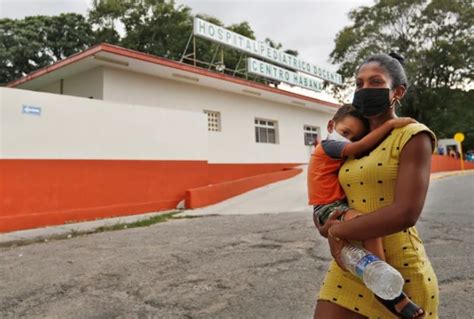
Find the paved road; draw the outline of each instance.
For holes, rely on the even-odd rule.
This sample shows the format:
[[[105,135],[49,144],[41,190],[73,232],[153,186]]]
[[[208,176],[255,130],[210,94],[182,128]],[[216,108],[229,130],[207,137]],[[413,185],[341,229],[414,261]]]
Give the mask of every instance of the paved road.
[[[0,248],[0,318],[277,318],[311,318],[316,294],[329,261],[329,253],[325,242],[317,236],[311,224],[310,213],[296,210],[291,213],[213,216],[172,221],[148,227],[101,233],[63,240],[52,241],[24,246]],[[474,239],[472,233],[474,221],[474,174],[439,179],[432,182],[426,205],[418,226],[439,279],[441,294],[440,318],[473,318],[472,293],[474,289],[473,258]]]

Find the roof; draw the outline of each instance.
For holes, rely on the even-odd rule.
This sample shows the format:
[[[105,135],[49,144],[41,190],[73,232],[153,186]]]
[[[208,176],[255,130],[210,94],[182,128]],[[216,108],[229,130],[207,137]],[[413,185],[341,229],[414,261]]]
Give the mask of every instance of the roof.
[[[15,88],[34,89],[41,85],[67,76],[82,71],[101,65],[115,64],[114,67],[133,67],[133,71],[152,74],[159,76],[171,77],[175,80],[180,77],[186,81],[186,75],[193,75],[203,80],[200,84],[222,89],[235,90],[236,87],[246,87],[247,89],[240,89],[239,93],[245,93],[264,98],[261,93],[266,93],[266,98],[293,104],[302,107],[316,105],[318,110],[333,112],[341,106],[338,104],[299,94],[224,74],[211,71],[207,69],[128,49],[110,44],[102,43],[68,57],[49,66],[37,70],[21,78],[8,83],[7,87]],[[177,70],[182,74],[169,73]]]

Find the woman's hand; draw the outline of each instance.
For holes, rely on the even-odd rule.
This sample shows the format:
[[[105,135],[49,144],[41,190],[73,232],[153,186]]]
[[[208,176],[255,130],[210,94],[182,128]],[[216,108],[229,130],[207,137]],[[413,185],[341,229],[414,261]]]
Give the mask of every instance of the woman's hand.
[[[342,249],[345,245],[349,244],[346,240],[335,237],[332,235],[330,229],[328,232],[328,242],[330,247],[331,253],[331,254],[340,268],[346,271],[347,271],[341,259]]]
[[[392,124],[394,128],[400,128],[413,123],[417,123],[417,121],[412,118],[406,117],[400,117],[402,118],[397,118],[389,120]]]
[[[328,238],[328,229],[332,226],[340,222],[340,221],[336,219],[341,216],[345,212],[338,211],[334,211],[329,217],[325,224],[323,225],[320,224],[318,219],[313,213],[313,221],[321,236]]]

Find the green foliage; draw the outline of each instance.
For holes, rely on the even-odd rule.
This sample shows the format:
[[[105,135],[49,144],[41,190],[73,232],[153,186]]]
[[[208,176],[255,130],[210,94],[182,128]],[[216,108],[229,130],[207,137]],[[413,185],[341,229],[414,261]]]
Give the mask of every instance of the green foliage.
[[[471,127],[474,125],[474,110],[472,91],[467,91],[472,83],[474,72],[474,42],[472,24],[474,20],[474,10],[471,1],[463,0],[458,1],[442,0],[378,0],[373,6],[357,8],[349,14],[352,24],[339,32],[335,41],[335,47],[330,55],[332,62],[340,64],[339,71],[347,80],[344,86],[334,88],[335,94],[340,93],[353,86],[353,79],[357,66],[371,54],[383,52],[388,53],[392,51],[400,53],[406,58],[405,67],[411,86],[404,100],[401,115],[413,117],[431,127],[442,138],[452,137],[453,132],[462,131],[466,134],[467,144],[474,145],[474,133]]]
[[[180,211],[175,211],[168,213],[164,213],[140,220],[134,222],[126,223],[121,223],[113,225],[107,226],[102,226],[92,231],[77,234],[83,234],[96,233],[100,232],[121,230],[126,229],[142,227],[147,227],[159,223],[165,222],[172,219],[187,219],[198,218],[195,216],[176,216]]]
[[[92,9],[89,13],[89,20],[101,35],[100,41],[114,44],[118,44],[127,48],[171,59],[179,59],[180,55],[186,44],[187,38],[192,29],[192,22],[190,18],[190,8],[183,6],[175,7],[174,1],[154,0],[131,1],[125,0],[94,0]],[[122,30],[122,36],[119,35]]]
[[[177,7],[174,0],[142,0],[138,1],[124,0],[93,0],[93,7],[89,13],[89,20],[96,30],[96,35],[101,42],[118,44],[124,47],[175,60],[180,60],[192,33],[193,23],[193,16],[189,7],[181,5]],[[202,67],[215,68],[217,63],[226,65],[223,72],[238,76],[245,76],[241,73],[234,73],[234,70],[245,68],[244,55],[238,51],[197,37],[194,43],[190,42],[186,52],[188,54],[192,53],[195,44],[197,65]],[[254,32],[248,22],[243,22],[226,26],[216,17],[198,13],[198,17],[209,22],[226,28],[244,36],[255,39]],[[267,43],[281,49],[282,45],[267,39]],[[290,54],[297,55],[297,50],[287,50]],[[186,57],[182,62],[189,63],[195,63]],[[119,29],[123,31],[119,36]]]
[[[39,68],[46,66],[75,53],[83,50],[92,44],[94,40],[90,26],[82,15],[71,13],[55,16],[39,16],[27,17],[20,20],[4,19],[0,19],[0,83],[5,83],[25,75]]]
[[[223,51],[221,57],[225,66],[229,73],[233,72],[232,70],[240,69],[242,73],[235,73],[236,76],[244,76],[243,71],[246,67],[245,61],[244,57],[241,52],[229,48],[223,47],[222,49]],[[249,23],[244,21],[239,24],[235,24],[225,27],[232,31],[252,39],[256,39],[253,31],[251,28]]]
[[[280,50],[282,50],[283,46],[282,44],[278,42],[278,43],[269,38],[266,38],[265,41],[266,44],[271,47]],[[283,51],[286,53],[294,56],[298,56],[298,54],[299,54],[297,50],[288,49]]]
[[[18,20],[0,19],[0,83],[6,83],[75,53],[81,51],[94,44],[103,43],[115,44],[134,50],[175,60],[180,60],[192,33],[193,23],[193,16],[189,7],[181,5],[177,6],[174,0],[94,0],[86,18],[77,14],[62,14],[58,16],[33,16]],[[240,52],[197,37],[195,41],[196,54],[195,58],[200,61],[197,66],[215,68],[217,63],[223,63],[226,67],[224,72],[238,76],[245,76],[241,73],[234,74],[234,70],[245,68],[245,56]],[[255,40],[254,32],[247,21],[225,27]],[[197,15],[202,19],[224,27],[223,23],[214,17],[206,15]],[[267,42],[281,49],[282,45],[267,38]],[[192,41],[186,53],[190,54],[193,49]],[[296,50],[286,50],[289,54],[298,55]],[[189,59],[183,59],[184,63],[194,63]]]
[[[466,91],[458,89],[452,89],[444,87],[442,88],[430,89],[422,92],[419,101],[423,104],[423,108],[428,109],[429,112],[424,113],[425,118],[423,122],[428,123],[431,129],[436,133],[438,138],[452,138],[456,132],[463,132],[466,137],[462,147],[466,150],[474,149],[474,90]]]

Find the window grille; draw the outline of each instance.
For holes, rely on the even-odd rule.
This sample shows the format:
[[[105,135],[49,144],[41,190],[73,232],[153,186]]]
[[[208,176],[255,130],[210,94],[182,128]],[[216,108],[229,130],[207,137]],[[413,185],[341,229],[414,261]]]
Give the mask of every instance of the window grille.
[[[208,124],[208,131],[221,131],[221,117],[220,112],[214,111],[210,111],[206,110],[203,112],[207,114]]]

